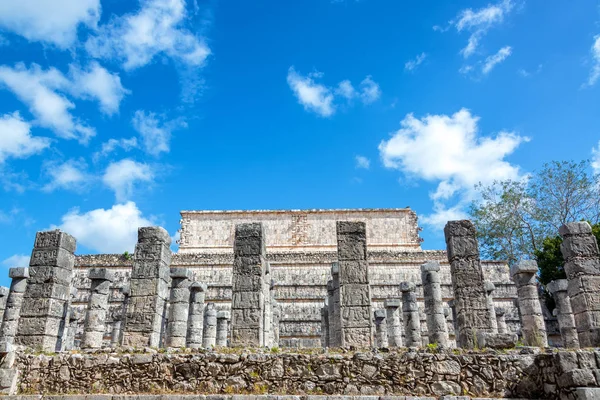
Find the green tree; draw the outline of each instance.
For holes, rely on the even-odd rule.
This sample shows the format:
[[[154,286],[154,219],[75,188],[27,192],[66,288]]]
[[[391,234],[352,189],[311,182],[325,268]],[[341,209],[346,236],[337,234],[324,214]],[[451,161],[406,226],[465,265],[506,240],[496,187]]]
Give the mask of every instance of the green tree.
[[[553,256],[559,248],[551,239],[555,238],[561,225],[572,221],[587,220],[594,224],[600,223],[600,176],[591,173],[588,162],[554,161],[543,165],[542,169],[521,180],[511,180],[495,182],[488,186],[477,185],[480,198],[472,203],[470,210],[471,217],[478,231],[482,254],[490,258],[507,260],[511,265],[520,259],[537,258],[537,252],[548,259],[548,263],[554,265]],[[544,272],[544,276],[552,277],[557,272],[550,269]]]

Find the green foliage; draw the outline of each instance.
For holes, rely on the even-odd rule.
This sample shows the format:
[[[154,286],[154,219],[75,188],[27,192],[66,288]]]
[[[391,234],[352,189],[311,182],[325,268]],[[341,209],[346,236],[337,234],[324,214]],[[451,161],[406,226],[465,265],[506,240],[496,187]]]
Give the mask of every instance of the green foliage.
[[[534,254],[538,264],[539,272],[539,282],[545,285],[554,280],[567,278],[566,277],[563,266],[564,264],[564,260],[560,248],[562,241],[562,237],[558,236],[548,237],[543,240],[542,243],[541,249],[535,250]]]
[[[128,260],[132,259],[132,255],[127,251],[125,251],[122,256],[127,260]]]
[[[480,192],[480,198],[471,204],[470,215],[478,231],[482,255],[493,259],[505,260],[511,265],[521,259],[529,259],[534,257],[549,265],[558,265],[556,254],[561,252],[556,242],[556,236],[561,225],[568,222],[586,220],[594,224],[600,223],[600,176],[591,173],[588,161],[577,162],[569,161],[553,161],[543,165],[542,169],[521,180],[497,181],[488,186],[479,185],[475,188]],[[541,271],[541,282],[561,276],[557,266]]]

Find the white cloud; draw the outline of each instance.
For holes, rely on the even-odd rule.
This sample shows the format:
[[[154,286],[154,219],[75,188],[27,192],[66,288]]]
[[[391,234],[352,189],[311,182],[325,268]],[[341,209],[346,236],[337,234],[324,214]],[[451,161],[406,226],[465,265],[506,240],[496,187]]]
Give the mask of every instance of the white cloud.
[[[313,111],[324,117],[328,117],[334,114],[335,110],[333,103],[334,97],[330,89],[323,85],[315,83],[312,77],[319,77],[323,75],[319,74],[312,74],[305,77],[298,74],[292,66],[288,71],[287,80],[288,84],[294,93],[300,103],[307,110]]]
[[[141,136],[144,147],[146,152],[157,157],[161,152],[170,152],[170,142],[172,131],[177,128],[186,126],[185,122],[181,119],[177,119],[169,121],[162,121],[161,118],[154,113],[139,110],[135,112],[132,122],[135,129]]]
[[[0,84],[5,86],[15,94],[20,100],[26,104],[41,126],[51,129],[59,136],[66,139],[76,139],[83,143],[87,142],[95,133],[94,129],[84,125],[71,115],[70,110],[76,106],[56,90],[69,87],[70,83],[59,70],[52,68],[44,72],[37,64],[32,64],[31,69],[27,69],[24,64],[20,63],[13,68],[5,66],[0,66]]]
[[[597,146],[598,147],[592,148],[591,154],[592,153],[591,165],[595,173],[600,174],[600,141]]]
[[[130,201],[122,204],[115,204],[109,209],[100,208],[83,213],[78,209],[72,209],[61,218],[62,222],[59,228],[76,237],[80,244],[91,250],[102,253],[122,253],[126,251],[133,252],[137,239],[137,233],[138,227],[155,225],[151,219],[144,217],[135,203]]]
[[[201,37],[186,29],[184,24],[188,17],[185,0],[140,0],[140,10],[135,13],[127,14],[113,19],[107,24],[98,28],[98,34],[86,41],[86,48],[91,55],[98,58],[115,58],[122,61],[124,69],[130,70],[141,67],[151,62],[154,57],[159,55],[164,54],[189,66],[201,67],[210,53],[209,48]]]
[[[328,117],[334,114],[336,110],[335,98],[343,98],[351,105],[353,98],[359,98],[361,102],[365,105],[371,104],[380,98],[381,92],[379,84],[373,80],[370,75],[360,82],[358,91],[353,85],[350,80],[344,80],[338,83],[337,87],[332,88],[319,83],[315,82],[315,78],[322,78],[323,74],[319,72],[312,73],[307,76],[303,76],[296,72],[294,67],[290,67],[288,71],[287,80],[288,84],[298,99],[299,103],[302,104],[307,111],[312,111],[324,117]]]
[[[447,209],[444,205],[437,203],[434,206],[433,213],[428,215],[424,215],[419,218],[422,223],[431,227],[441,232],[448,221],[469,219],[469,215],[464,210],[464,206],[461,204]]]
[[[499,50],[496,54],[489,56],[485,59],[482,69],[483,74],[488,74],[495,66],[503,61],[512,54],[512,48],[509,46],[505,46]]]
[[[370,167],[370,160],[366,157],[359,155],[358,154],[355,158],[356,164],[356,168],[363,169],[369,169]]]
[[[35,137],[31,135],[31,127],[30,123],[23,120],[17,111],[11,114],[5,114],[0,117],[0,165],[9,157],[20,158],[26,158],[30,156],[41,152],[50,145],[50,139],[43,137]]]
[[[462,197],[463,201],[474,194],[474,186],[478,183],[489,184],[495,180],[516,179],[520,177],[519,169],[505,160],[520,144],[529,140],[513,132],[502,131],[494,137],[478,136],[478,118],[464,108],[452,115],[428,115],[419,120],[411,114],[407,115],[401,123],[402,128],[393,134],[389,140],[382,141],[379,146],[380,155],[386,167],[400,170],[405,175],[437,183],[437,189],[429,195],[435,203],[436,213],[442,215],[451,211],[456,214],[461,206],[447,207],[442,203],[457,195]]]
[[[128,139],[123,138],[121,139],[117,139],[111,138],[106,142],[101,145],[101,150],[93,154],[94,161],[96,161],[102,157],[106,156],[114,152],[117,148],[121,148],[125,151],[129,151],[133,149],[138,147],[138,142],[136,136]]]
[[[86,163],[82,160],[69,160],[61,164],[53,163],[47,163],[44,168],[46,173],[51,179],[51,181],[43,187],[43,190],[49,192],[58,189],[74,190],[76,191],[81,189],[89,183],[92,178],[86,171],[87,167]]]
[[[110,115],[118,112],[121,101],[125,95],[131,92],[122,86],[120,78],[118,74],[109,72],[96,62],[92,62],[85,71],[74,66],[70,66],[70,74],[72,79],[72,83],[69,91],[76,97],[96,99],[100,104],[100,108],[103,113]]]
[[[541,72],[543,68],[543,64],[539,64],[537,68],[535,70],[531,71],[532,70],[529,71],[523,68],[518,69],[517,72],[520,76],[524,78],[528,78],[532,76]]]
[[[594,36],[594,42],[591,49],[592,59],[592,63],[593,63],[591,71],[587,82],[588,86],[594,85],[600,78],[600,35]]]
[[[421,53],[422,54],[417,55],[415,59],[410,60],[405,63],[405,70],[410,71],[414,70],[416,68],[426,59],[427,55],[425,52]]]
[[[352,84],[349,80],[344,80],[340,82],[339,83],[335,91],[335,94],[339,96],[343,97],[349,100],[353,99],[356,95],[356,91]]]
[[[30,260],[30,256],[25,255],[21,254],[16,254],[14,255],[9,257],[1,262],[2,265],[8,268],[17,267],[28,267],[29,265]]]
[[[53,44],[63,49],[71,46],[77,39],[77,29],[79,25],[85,25],[91,28],[95,28],[100,16],[101,11],[100,0],[20,0],[8,1],[0,1],[0,28],[13,32],[26,38],[31,41],[39,41]]]
[[[381,95],[381,91],[379,85],[374,81],[373,81],[371,76],[369,75],[362,81],[360,85],[361,89],[361,93],[360,95],[361,99],[364,104],[370,104],[378,100]]]
[[[513,8],[514,4],[511,0],[504,0],[496,4],[490,4],[484,7],[474,11],[469,8],[460,12],[456,19],[450,22],[460,33],[463,30],[471,32],[467,45],[461,50],[461,54],[466,58],[472,55],[476,50],[482,37],[494,26],[502,23],[504,19],[510,12]]]
[[[122,202],[130,198],[137,182],[144,182],[151,184],[154,179],[154,174],[151,167],[146,164],[137,162],[130,159],[124,159],[117,162],[111,163],[106,169],[102,179],[103,183],[115,192],[115,195],[118,202]]]

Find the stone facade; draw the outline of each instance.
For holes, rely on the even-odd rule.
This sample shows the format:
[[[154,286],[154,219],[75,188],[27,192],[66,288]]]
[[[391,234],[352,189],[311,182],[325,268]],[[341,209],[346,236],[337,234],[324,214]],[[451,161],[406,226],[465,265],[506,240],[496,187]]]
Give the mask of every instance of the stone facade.
[[[335,246],[335,217],[366,221],[368,246],[367,255],[373,309],[383,309],[385,300],[401,298],[399,282],[408,281],[416,284],[416,295],[419,303],[421,328],[424,342],[428,342],[420,266],[425,262],[437,260],[440,264],[441,292],[444,305],[453,298],[449,265],[445,251],[420,250],[418,239],[418,228],[414,212],[407,210],[357,210],[353,211],[305,211],[315,216],[304,219],[290,217],[297,212],[291,211],[233,213],[229,212],[194,213],[194,219],[211,221],[220,220],[233,232],[235,223],[265,217],[266,221],[283,220],[276,223],[278,233],[287,225],[289,235],[301,229],[293,224],[299,224],[309,232],[325,231],[314,238],[327,238],[324,244],[318,244],[316,239],[294,243],[290,235],[284,246],[269,245],[270,222],[263,223],[266,237],[266,256],[274,286],[272,292],[279,305],[280,325],[280,346],[318,347],[321,341],[321,309],[327,293],[327,282],[331,277],[332,264],[338,261]],[[206,284],[205,301],[214,303],[218,311],[231,311],[232,289],[233,241],[209,242],[209,222],[198,222],[206,231],[205,245],[186,248],[182,243],[180,251],[172,256],[171,266],[175,268],[189,268],[195,281]],[[124,296],[119,289],[130,281],[133,260],[121,255],[86,255],[76,257],[76,274],[74,282],[79,291],[74,303],[74,316],[77,329],[77,338],[81,338],[90,282],[86,274],[90,268],[103,267],[112,269],[116,276],[111,289],[107,338],[112,330],[113,317],[119,315]],[[516,289],[510,279],[508,267],[503,261],[482,261],[482,268],[485,279],[492,281],[496,287],[494,294],[494,305],[506,309],[507,328],[517,332],[519,325],[519,314],[512,301],[516,298]],[[406,238],[395,242],[383,234],[385,226],[411,232],[397,236]],[[560,341],[558,327],[555,322],[547,321],[555,336]],[[453,343],[454,331],[449,323],[450,342]],[[331,320],[333,303],[329,303]],[[371,224],[381,227],[372,230]],[[182,230],[187,222],[182,220]],[[227,250],[218,246],[230,246]]]

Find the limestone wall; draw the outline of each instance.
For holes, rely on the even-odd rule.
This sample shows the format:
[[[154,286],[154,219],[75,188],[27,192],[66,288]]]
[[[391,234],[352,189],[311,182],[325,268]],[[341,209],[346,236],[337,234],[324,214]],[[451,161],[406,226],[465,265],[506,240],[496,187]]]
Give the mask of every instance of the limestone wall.
[[[283,310],[281,324],[281,346],[318,347],[320,334],[320,308],[326,295],[326,283],[330,276],[330,264],[337,260],[337,253],[333,251],[308,253],[267,253],[276,284],[275,295]],[[422,329],[426,337],[426,328],[421,285],[420,265],[428,260],[440,260],[441,266],[443,299],[447,301],[453,298],[448,262],[444,251],[399,252],[387,251],[369,251],[370,275],[374,309],[381,308],[385,298],[400,298],[399,284],[403,281],[412,281],[418,285],[417,295],[420,302]],[[206,302],[215,302],[219,310],[229,310],[231,300],[232,254],[178,254],[173,255],[172,266],[191,268],[195,280],[208,284]],[[88,255],[77,256],[75,286],[79,289],[75,306],[81,332],[90,283],[87,277],[87,270],[92,267],[103,266],[115,271],[116,277],[110,299],[111,305],[110,320],[119,313],[123,298],[118,289],[128,281],[132,262],[121,255]],[[483,262],[484,275],[496,285],[495,304],[508,310],[506,318],[510,328],[514,331],[518,330],[519,318],[513,301],[516,297],[516,290],[509,277],[508,267],[504,262]],[[108,343],[111,328],[109,320],[106,339]],[[449,323],[449,330],[452,336],[454,327]]]
[[[319,354],[225,353],[102,353],[42,355],[18,354],[15,366],[20,370],[19,393],[51,393],[90,394],[97,393],[142,394],[147,393],[314,394],[375,395],[411,395],[415,396],[468,395],[474,396],[535,398],[542,393],[544,380],[537,376],[536,355],[513,351],[503,355],[492,352],[463,352],[457,350],[437,353],[413,352]]]
[[[336,243],[335,221],[361,221],[367,223],[367,238],[370,248],[411,251],[421,251],[418,230],[416,213],[408,208],[402,209],[287,210],[271,211],[182,211],[179,245],[179,253],[229,253],[233,245],[234,228],[236,224],[261,221],[265,230],[267,251],[330,251],[335,249]]]

